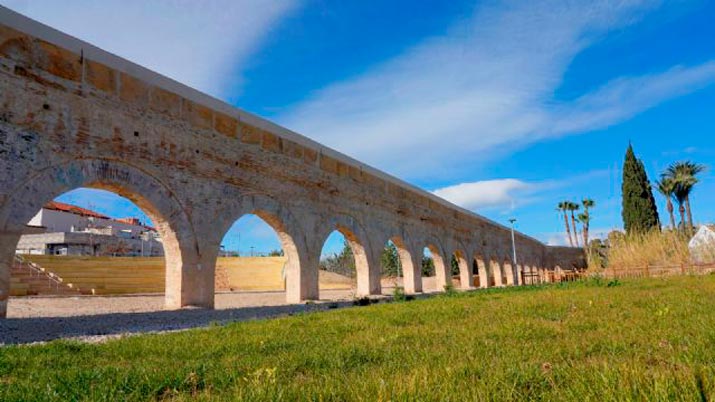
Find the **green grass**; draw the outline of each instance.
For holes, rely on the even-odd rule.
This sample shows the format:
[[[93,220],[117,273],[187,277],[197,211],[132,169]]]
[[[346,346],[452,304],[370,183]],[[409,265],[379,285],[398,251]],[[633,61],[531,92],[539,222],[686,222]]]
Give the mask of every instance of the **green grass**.
[[[262,321],[247,322],[169,334],[136,336],[96,345],[62,341],[42,345],[0,348],[0,400],[249,400],[316,400],[331,401],[564,400],[594,401],[621,400],[715,400],[715,276],[711,276],[624,281],[615,286],[595,281],[538,288],[517,288],[446,296],[410,302],[384,304]]]

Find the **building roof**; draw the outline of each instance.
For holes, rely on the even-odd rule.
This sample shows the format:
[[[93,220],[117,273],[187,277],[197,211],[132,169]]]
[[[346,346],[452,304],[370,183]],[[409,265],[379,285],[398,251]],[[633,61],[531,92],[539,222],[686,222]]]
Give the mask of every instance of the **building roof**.
[[[105,219],[112,219],[107,216],[94,211],[76,206],[55,201],[51,201],[42,208],[53,210],[70,213],[82,216],[98,218]]]
[[[138,218],[133,217],[114,219],[110,217],[91,210],[70,204],[63,203],[55,201],[51,201],[43,207],[44,209],[60,211],[82,216],[109,220],[121,223],[137,226],[141,226],[148,230],[156,232],[156,228],[148,225],[144,225]]]

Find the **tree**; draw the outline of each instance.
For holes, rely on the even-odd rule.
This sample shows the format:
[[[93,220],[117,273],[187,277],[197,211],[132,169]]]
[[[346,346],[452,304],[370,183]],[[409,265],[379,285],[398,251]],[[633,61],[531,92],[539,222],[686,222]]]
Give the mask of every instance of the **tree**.
[[[432,258],[425,255],[424,255],[422,259],[421,267],[422,269],[422,276],[427,276],[425,277],[434,276],[436,272],[434,262]]]
[[[645,232],[655,229],[660,229],[660,223],[658,215],[657,208],[650,184],[642,161],[636,158],[635,154],[630,144],[627,150],[623,167],[622,197],[622,216],[624,224],[624,228],[628,234]]]
[[[455,255],[452,255],[452,256],[450,260],[450,268],[451,274],[452,276],[457,275],[460,273],[459,264],[458,260]]]
[[[389,241],[385,247],[381,255],[381,260],[382,274],[386,276],[399,277],[401,272],[401,266],[398,252],[397,248],[393,242]]]
[[[661,175],[661,180],[656,182],[656,188],[661,195],[663,195],[666,200],[667,205],[667,210],[669,214],[670,221],[672,230],[676,230],[676,226],[674,214],[674,207],[672,202],[675,197],[675,181],[667,176],[666,174]]]
[[[578,216],[578,220],[582,223],[583,227],[583,233],[584,247],[587,248],[589,243],[590,214],[590,209],[594,207],[596,203],[591,199],[585,197],[582,201],[584,212]]]
[[[283,257],[284,255],[284,251],[281,249],[273,249],[275,250],[271,250],[268,254],[269,257]]]
[[[579,210],[580,206],[577,204],[571,201],[567,202],[567,209],[570,213],[572,225],[573,225],[574,239],[575,239],[576,247],[579,247],[578,233],[576,225],[575,211]]]
[[[571,232],[568,220],[567,212],[569,201],[563,201],[558,203],[557,210],[563,217],[567,235],[568,235],[569,243],[573,248],[573,240],[571,234]]]
[[[699,182],[697,175],[705,170],[705,165],[694,163],[690,161],[681,161],[673,164],[668,167],[664,175],[666,177],[674,181],[675,185],[675,194],[681,196],[688,216],[687,227],[692,231],[694,227],[690,202],[690,195],[694,186]]]
[[[353,253],[348,241],[347,238],[344,242],[343,248],[340,253],[335,253],[320,260],[320,269],[351,277],[355,277],[356,271]]]

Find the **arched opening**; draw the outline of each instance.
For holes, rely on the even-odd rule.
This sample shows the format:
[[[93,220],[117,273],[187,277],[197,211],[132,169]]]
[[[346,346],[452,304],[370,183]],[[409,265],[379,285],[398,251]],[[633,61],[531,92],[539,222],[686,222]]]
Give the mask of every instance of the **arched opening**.
[[[44,202],[37,196],[26,204],[40,206],[28,219],[29,207],[15,219],[27,219],[16,244],[10,268],[10,292],[9,316],[15,316],[15,310],[36,311],[42,316],[91,314],[97,309],[109,309],[113,312],[161,310],[164,306],[167,281],[167,261],[180,261],[178,242],[173,231],[149,201],[141,195],[119,185],[96,182],[63,193]],[[79,295],[92,295],[110,297],[98,299],[75,298]],[[121,298],[132,294],[145,294],[141,297]],[[170,257],[165,258],[165,249],[169,250]],[[70,296],[64,300],[55,299],[62,296]],[[40,296],[29,299],[23,296]],[[96,305],[102,301],[107,305]],[[46,300],[42,296],[53,297]]]
[[[402,288],[406,294],[413,294],[422,291],[421,270],[417,270],[413,261],[412,256],[401,237],[395,236],[388,240],[382,253],[380,260],[383,292],[394,292],[395,288]]]
[[[460,289],[471,289],[473,286],[472,264],[468,263],[465,253],[461,250],[457,250],[452,254],[451,261],[451,275],[450,279],[458,278]]]
[[[430,244],[423,249],[422,268],[422,287],[425,292],[439,292],[444,291],[449,277],[450,277],[442,254],[439,248],[435,244]]]
[[[482,288],[487,288],[494,285],[490,283],[489,271],[485,263],[484,257],[480,254],[476,254],[474,258],[474,272],[478,282],[475,282],[475,286]]]
[[[198,252],[199,246],[183,206],[176,196],[165,184],[144,172],[122,163],[99,160],[82,160],[49,167],[30,177],[26,177],[18,187],[8,190],[8,195],[0,206],[0,318],[6,315],[10,283],[10,271],[15,263],[15,254],[20,238],[27,230],[27,224],[43,206],[62,194],[78,188],[86,187],[109,191],[128,199],[146,214],[153,223],[162,241],[165,257],[165,288],[164,307],[177,308],[188,305],[213,307],[213,300],[206,297],[206,289],[214,285],[206,280],[213,275],[212,256],[204,257]]]
[[[353,294],[357,296],[366,296],[376,292],[371,287],[369,276],[369,269],[366,250],[361,241],[353,231],[342,225],[337,225],[336,229],[332,231],[325,241],[321,252],[319,268],[319,280],[320,298],[333,300],[349,298]]]
[[[215,272],[216,306],[233,305],[231,293],[242,293],[246,298],[256,291],[275,293],[275,303],[282,303],[285,299],[284,292],[286,292],[288,280],[294,270],[299,269],[300,262],[295,241],[279,217],[264,210],[253,210],[235,221],[225,234],[221,242]],[[266,298],[265,294],[260,297]]]

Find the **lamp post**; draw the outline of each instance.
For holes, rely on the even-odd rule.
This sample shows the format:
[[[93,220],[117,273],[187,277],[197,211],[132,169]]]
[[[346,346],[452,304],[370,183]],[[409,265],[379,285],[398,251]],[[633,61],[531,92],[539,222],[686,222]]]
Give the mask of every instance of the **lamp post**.
[[[511,224],[511,238],[512,242],[513,260],[513,268],[517,273],[517,282],[518,284],[520,278],[518,274],[519,270],[518,271],[517,259],[515,242],[515,238],[514,225],[516,221],[515,217],[508,220]],[[513,271],[512,274],[513,276]]]

